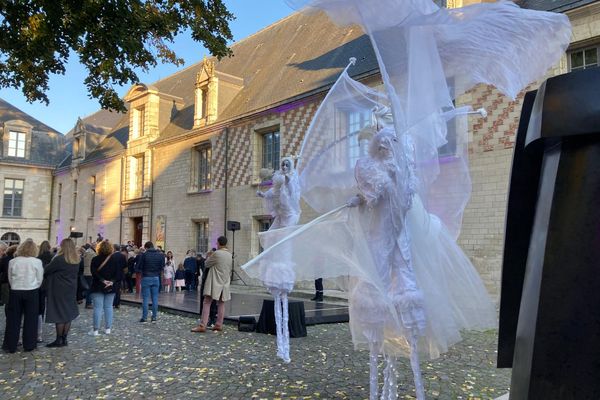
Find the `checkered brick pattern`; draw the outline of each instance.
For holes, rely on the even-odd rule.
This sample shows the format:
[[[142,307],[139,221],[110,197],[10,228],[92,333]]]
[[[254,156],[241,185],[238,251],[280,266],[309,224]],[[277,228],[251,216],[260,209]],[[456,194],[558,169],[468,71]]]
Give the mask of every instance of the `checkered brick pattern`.
[[[512,101],[497,90],[491,86],[483,85],[479,85],[469,93],[472,97],[472,109],[485,108],[488,114],[486,118],[470,118],[470,130],[473,134],[473,141],[471,147],[471,152],[476,153],[504,149],[513,148],[516,133],[518,126],[525,91],[519,93],[515,101]]]
[[[293,155],[299,155],[303,139],[313,117],[321,101],[318,102],[313,102],[292,110],[285,114],[284,119],[284,123],[286,127],[286,134],[285,141],[282,148],[282,156]]]
[[[278,114],[273,114],[259,117],[247,123],[229,128],[229,187],[240,186],[252,184],[254,166],[253,163],[260,159],[260,154],[253,154],[259,146],[253,143],[254,127],[265,123],[271,120],[275,121],[280,120],[282,125],[280,129],[281,134],[280,151],[280,156],[297,155],[300,151],[301,144],[307,129],[320,101],[316,101],[297,106]],[[226,148],[224,131],[217,138],[213,146],[214,174],[214,189],[224,188],[225,184],[225,152]]]
[[[253,145],[252,140],[252,127],[257,124],[264,122],[270,119],[269,117],[262,117],[250,122],[242,125],[234,126],[229,128],[229,187],[235,186],[246,185],[251,183]],[[215,188],[225,188],[225,182],[225,153],[226,149],[225,136],[224,131],[217,139],[213,153],[213,159],[215,163]]]

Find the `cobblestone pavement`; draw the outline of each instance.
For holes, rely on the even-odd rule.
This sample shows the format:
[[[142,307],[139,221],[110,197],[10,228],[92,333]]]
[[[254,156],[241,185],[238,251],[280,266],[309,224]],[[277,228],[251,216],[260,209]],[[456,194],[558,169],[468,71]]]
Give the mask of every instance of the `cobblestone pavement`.
[[[275,355],[275,338],[269,335],[238,332],[234,326],[227,325],[222,333],[209,332],[200,334],[188,331],[197,322],[191,318],[161,313],[157,323],[139,323],[140,309],[123,305],[116,313],[112,334],[93,337],[86,334],[91,325],[91,310],[81,309],[81,315],[72,325],[68,348],[48,349],[42,344],[35,352],[10,354],[0,353],[0,398],[5,399],[80,399],[363,399],[368,397],[368,353],[353,351],[348,324],[323,325],[308,327],[308,337],[291,339],[291,364],[279,363]],[[510,379],[508,370],[495,370],[496,331],[481,333],[469,333],[463,342],[438,360],[422,363],[424,378],[428,399],[493,399],[507,392]],[[413,399],[414,393],[409,364],[404,359],[399,367],[399,399]],[[53,326],[45,325],[44,339],[46,343],[54,339]],[[5,322],[4,312],[0,312],[0,329],[4,330]]]

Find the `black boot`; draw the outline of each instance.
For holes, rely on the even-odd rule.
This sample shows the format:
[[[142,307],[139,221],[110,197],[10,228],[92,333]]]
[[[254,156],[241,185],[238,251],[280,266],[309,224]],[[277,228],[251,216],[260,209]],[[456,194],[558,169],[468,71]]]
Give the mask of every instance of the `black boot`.
[[[316,292],[315,296],[310,300],[315,301],[322,302],[323,300],[323,292]]]
[[[62,336],[62,346],[68,346],[67,336],[66,334]]]
[[[57,336],[56,340],[46,345],[46,347],[52,348],[56,347],[60,347],[64,346],[63,341],[63,336]]]

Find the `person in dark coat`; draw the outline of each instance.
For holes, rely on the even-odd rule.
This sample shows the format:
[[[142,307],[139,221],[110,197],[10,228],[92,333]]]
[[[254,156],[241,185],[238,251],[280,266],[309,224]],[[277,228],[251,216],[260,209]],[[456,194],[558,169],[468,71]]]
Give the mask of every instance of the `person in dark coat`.
[[[45,312],[46,296],[45,283],[39,288],[39,305],[38,328],[38,342],[42,342],[42,338],[43,320]],[[37,258],[41,260],[44,268],[48,265],[54,256],[54,255],[51,251],[51,244],[47,241],[43,241],[40,245],[39,249],[39,253]]]
[[[123,256],[119,254],[113,255],[113,246],[106,240],[99,242],[96,249],[98,255],[92,259],[91,265],[92,283],[90,290],[94,309],[93,324],[93,328],[88,334],[95,336],[99,335],[99,330],[102,317],[104,314],[105,333],[110,335],[113,321],[113,304],[116,293],[115,290],[115,284],[120,278],[122,274],[122,265],[119,259]]]
[[[79,315],[79,311],[76,299],[80,258],[77,252],[74,242],[71,239],[67,238],[62,240],[58,253],[44,269],[44,276],[47,299],[46,314],[46,323],[55,323],[56,329],[56,340],[46,346],[48,347],[60,347],[67,346],[67,337],[72,321]]]
[[[159,281],[165,265],[165,255],[155,249],[153,243],[149,241],[144,244],[146,251],[140,256],[139,269],[142,274],[141,287],[142,285],[142,317],[139,322],[146,322],[148,313],[148,305],[150,297],[152,298],[152,322],[156,322],[157,318],[158,308]]]
[[[120,306],[120,296],[127,267],[127,253],[124,246],[121,246],[117,244],[113,244],[114,249],[112,258],[111,262],[117,262],[117,271],[119,272],[114,284],[115,297],[113,301],[113,307],[118,309]]]
[[[4,305],[8,304],[9,291],[10,289],[8,277],[8,271],[9,261],[12,260],[17,249],[17,245],[13,245],[8,247],[4,255],[0,259],[0,300]]]

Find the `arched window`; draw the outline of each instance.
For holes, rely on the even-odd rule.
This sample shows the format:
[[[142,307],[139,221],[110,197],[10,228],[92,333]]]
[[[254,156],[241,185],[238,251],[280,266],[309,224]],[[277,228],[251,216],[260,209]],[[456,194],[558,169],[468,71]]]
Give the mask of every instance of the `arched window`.
[[[0,237],[0,241],[6,242],[5,243],[10,246],[13,245],[18,245],[20,242],[20,236],[13,232],[9,232],[4,234]]]

